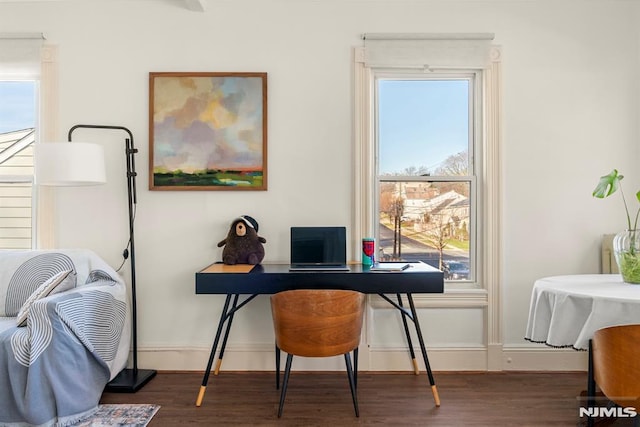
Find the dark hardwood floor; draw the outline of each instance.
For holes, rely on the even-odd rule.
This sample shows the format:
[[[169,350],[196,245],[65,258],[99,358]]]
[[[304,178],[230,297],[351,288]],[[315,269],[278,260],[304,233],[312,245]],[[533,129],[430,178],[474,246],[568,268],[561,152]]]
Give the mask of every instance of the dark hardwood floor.
[[[363,425],[432,426],[572,426],[585,424],[586,420],[579,417],[580,394],[586,387],[586,372],[561,373],[513,372],[488,373],[438,372],[434,374],[442,405],[436,409],[426,374],[416,376],[410,373],[358,373],[359,418],[355,418],[346,374],[339,372],[324,373],[292,372],[282,418],[276,418],[280,392],[275,389],[274,372],[222,372],[217,376],[211,375],[201,408],[195,405],[203,373],[195,372],[179,373],[161,372],[137,394],[105,393],[100,403],[157,403],[162,407],[150,423],[149,427],[190,425],[251,426],[336,426]]]

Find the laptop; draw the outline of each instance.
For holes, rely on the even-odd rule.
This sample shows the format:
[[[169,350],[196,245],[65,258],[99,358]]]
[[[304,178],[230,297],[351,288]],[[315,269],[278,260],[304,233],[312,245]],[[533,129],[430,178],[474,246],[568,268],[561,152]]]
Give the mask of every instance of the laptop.
[[[329,226],[325,227],[311,226],[306,227],[291,227],[290,233],[291,249],[291,260],[290,271],[349,271],[346,261],[346,227],[342,226]]]

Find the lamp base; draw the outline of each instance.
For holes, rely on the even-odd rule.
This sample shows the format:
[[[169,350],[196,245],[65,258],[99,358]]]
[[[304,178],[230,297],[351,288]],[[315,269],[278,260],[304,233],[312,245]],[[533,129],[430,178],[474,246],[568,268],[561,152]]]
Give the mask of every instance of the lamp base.
[[[123,369],[117,376],[106,385],[104,390],[105,392],[126,393],[134,393],[136,392],[150,381],[156,375],[157,371],[155,370],[133,369]]]

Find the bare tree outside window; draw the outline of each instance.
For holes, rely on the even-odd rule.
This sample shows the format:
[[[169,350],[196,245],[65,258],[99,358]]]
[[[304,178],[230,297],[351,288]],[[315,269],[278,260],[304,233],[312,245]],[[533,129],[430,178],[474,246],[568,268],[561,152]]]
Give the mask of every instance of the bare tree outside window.
[[[379,260],[423,261],[443,270],[447,280],[471,280],[469,269],[472,243],[472,185],[473,181],[469,137],[468,87],[466,82],[452,81],[413,81],[409,84],[414,91],[406,91],[401,81],[394,80],[381,91],[379,111],[380,131],[380,158],[378,167],[379,247]],[[423,90],[422,96],[453,102],[458,99],[458,108],[434,108],[428,101],[411,99],[417,105],[423,102],[424,110],[416,111],[412,120],[421,119],[421,124],[415,125],[416,133],[409,135],[406,129],[410,124],[407,117],[396,117],[395,112],[384,108],[386,90],[392,92],[397,89],[402,96],[411,97]],[[430,152],[442,156],[438,162]],[[386,126],[393,128],[394,132],[386,130]],[[402,140],[397,135],[405,135]],[[455,264],[456,272],[451,272]]]

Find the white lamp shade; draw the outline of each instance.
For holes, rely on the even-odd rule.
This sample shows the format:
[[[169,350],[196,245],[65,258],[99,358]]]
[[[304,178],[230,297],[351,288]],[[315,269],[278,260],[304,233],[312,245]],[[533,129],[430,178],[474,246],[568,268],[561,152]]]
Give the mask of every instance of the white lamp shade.
[[[35,181],[37,185],[50,186],[77,186],[98,185],[106,182],[104,151],[102,146],[90,143],[66,142],[62,143],[35,143]]]

